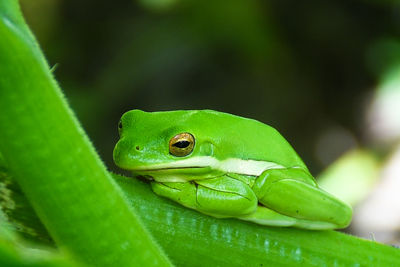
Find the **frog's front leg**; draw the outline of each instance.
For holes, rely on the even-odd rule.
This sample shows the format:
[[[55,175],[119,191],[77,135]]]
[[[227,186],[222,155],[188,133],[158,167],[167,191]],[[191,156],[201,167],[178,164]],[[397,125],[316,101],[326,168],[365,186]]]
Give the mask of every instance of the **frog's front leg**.
[[[152,188],[155,193],[161,196],[166,197],[179,203],[189,208],[195,209],[206,214],[218,217],[236,217],[253,213],[257,207],[257,197],[248,185],[235,179],[225,176],[221,176],[214,178],[181,183],[172,182],[164,183],[152,182]]]
[[[328,228],[342,228],[347,226],[351,222],[352,211],[351,207],[318,187],[312,176],[302,169],[296,168],[290,168],[288,169],[271,169],[264,172],[257,178],[252,188],[261,203],[266,207],[281,214],[299,219],[302,221],[308,221],[326,223],[333,225]]]

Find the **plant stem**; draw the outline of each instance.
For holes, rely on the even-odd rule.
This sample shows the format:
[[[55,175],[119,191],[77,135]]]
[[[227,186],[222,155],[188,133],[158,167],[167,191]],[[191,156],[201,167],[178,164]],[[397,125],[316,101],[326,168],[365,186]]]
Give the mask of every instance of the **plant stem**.
[[[98,266],[107,265],[123,266],[156,265],[170,265],[168,260],[145,229],[132,209],[123,197],[122,193],[114,183],[74,115],[69,108],[57,84],[50,73],[49,68],[33,36],[24,22],[16,0],[0,0],[0,149],[13,175],[30,201],[39,217],[59,247],[64,249],[83,262]]]
[[[400,266],[400,250],[396,248],[333,231],[310,231],[288,228],[267,227],[234,219],[218,219],[207,216],[183,207],[167,199],[159,197],[152,192],[149,185],[136,179],[113,174],[114,178],[124,192],[131,205],[137,208],[138,213],[150,231],[166,252],[173,262],[180,266],[291,266]],[[11,201],[15,201],[16,206],[21,206],[26,208],[14,210],[6,209],[9,220],[16,220],[19,225],[26,226],[34,231],[28,231],[36,234],[28,239],[40,241],[47,239],[45,232],[40,231],[41,227],[40,221],[36,219],[30,208],[29,204],[16,185],[12,185],[12,178],[7,176],[7,170],[5,169],[2,179],[0,175],[0,182],[10,181],[7,187],[13,192]],[[19,227],[18,231],[24,228]]]

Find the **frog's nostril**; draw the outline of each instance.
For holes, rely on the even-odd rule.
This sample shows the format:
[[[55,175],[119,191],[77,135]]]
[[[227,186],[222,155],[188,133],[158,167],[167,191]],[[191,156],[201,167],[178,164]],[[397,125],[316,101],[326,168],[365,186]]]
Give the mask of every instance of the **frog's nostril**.
[[[137,148],[135,149],[139,151],[140,149],[140,147],[139,146],[134,147]]]

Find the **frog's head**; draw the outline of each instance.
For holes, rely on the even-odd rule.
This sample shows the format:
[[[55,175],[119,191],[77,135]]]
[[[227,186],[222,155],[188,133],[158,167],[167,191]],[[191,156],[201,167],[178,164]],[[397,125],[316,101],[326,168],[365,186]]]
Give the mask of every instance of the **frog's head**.
[[[116,165],[124,169],[130,170],[135,174],[139,175],[150,176],[159,181],[183,181],[192,180],[200,177],[204,178],[216,176],[221,172],[212,167],[217,163],[217,157],[218,142],[207,129],[211,128],[208,121],[219,114],[213,111],[180,111],[158,112],[146,112],[139,110],[131,110],[123,115],[118,125],[120,138],[115,147],[113,156]]]
[[[135,175],[150,176],[157,181],[168,181],[173,182],[203,179],[217,176],[226,173],[235,173],[247,175],[260,175],[265,169],[272,168],[292,167],[296,166],[306,168],[304,164],[284,138],[273,128],[258,121],[210,110],[186,110],[159,112],[146,112],[138,110],[132,110],[123,115],[119,124],[120,139],[114,150],[114,161],[119,167],[132,171]]]

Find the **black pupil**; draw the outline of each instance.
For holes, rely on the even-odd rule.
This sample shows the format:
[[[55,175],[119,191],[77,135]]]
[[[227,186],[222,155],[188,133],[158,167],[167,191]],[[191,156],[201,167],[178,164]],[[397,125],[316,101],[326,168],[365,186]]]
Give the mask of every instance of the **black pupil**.
[[[188,141],[179,141],[173,144],[173,146],[180,148],[185,148],[189,146],[190,144],[190,142]]]

